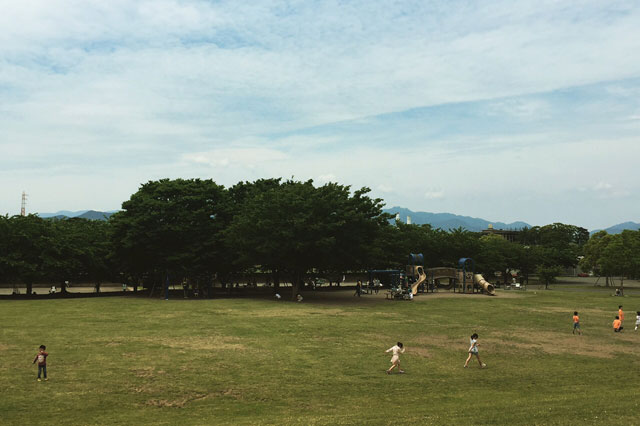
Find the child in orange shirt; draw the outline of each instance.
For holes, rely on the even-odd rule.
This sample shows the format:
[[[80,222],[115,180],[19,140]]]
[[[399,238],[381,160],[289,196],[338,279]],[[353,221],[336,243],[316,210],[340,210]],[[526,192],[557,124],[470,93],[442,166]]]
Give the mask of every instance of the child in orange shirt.
[[[624,320],[624,313],[622,309],[622,305],[619,305],[618,315],[621,322],[621,324]]]
[[[576,311],[574,311],[573,318],[573,333],[571,334],[575,334],[577,329],[578,334],[580,335],[582,334],[580,326],[578,312]]]
[[[622,331],[623,327],[622,328],[622,323],[619,316],[616,316],[614,321],[613,322],[613,326],[614,332],[618,332]]]

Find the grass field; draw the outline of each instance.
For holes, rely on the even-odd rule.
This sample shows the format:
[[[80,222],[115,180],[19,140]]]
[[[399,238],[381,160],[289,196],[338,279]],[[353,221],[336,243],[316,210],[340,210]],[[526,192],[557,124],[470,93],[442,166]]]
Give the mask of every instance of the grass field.
[[[4,425],[46,424],[109,425],[161,424],[200,425],[223,424],[469,424],[640,424],[640,332],[632,331],[636,310],[640,310],[640,296],[618,298],[591,292],[548,291],[502,292],[496,297],[451,294],[421,295],[412,302],[384,301],[381,295],[353,298],[350,290],[308,293],[303,303],[258,299],[178,300],[165,301],[140,297],[120,297],[0,302],[0,423]],[[463,368],[470,333],[480,334],[480,353],[489,368]],[[400,339],[407,349],[401,360],[407,374],[385,375],[391,356],[383,352]],[[31,363],[40,344],[47,344],[49,382],[35,381],[37,370]],[[624,333],[614,334],[610,325],[620,302],[627,312]],[[571,313],[580,310],[584,336],[571,335]]]

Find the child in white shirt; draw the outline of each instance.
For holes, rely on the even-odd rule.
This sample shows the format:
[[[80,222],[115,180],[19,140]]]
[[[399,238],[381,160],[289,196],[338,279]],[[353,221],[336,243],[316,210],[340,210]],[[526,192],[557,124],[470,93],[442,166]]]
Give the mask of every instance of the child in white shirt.
[[[391,374],[391,371],[397,366],[400,374],[405,372],[400,367],[399,354],[404,353],[405,349],[402,342],[396,342],[398,343],[384,352],[393,352],[393,355],[391,359],[392,366],[386,371],[387,374]]]
[[[478,349],[478,335],[477,333],[473,333],[470,338],[470,346],[468,352],[469,354],[464,366],[466,368],[473,355],[475,355],[481,367],[481,368],[485,368],[486,364],[482,363],[479,356]]]
[[[635,326],[635,331],[637,331],[639,326],[640,326],[640,311],[637,311],[637,314]]]

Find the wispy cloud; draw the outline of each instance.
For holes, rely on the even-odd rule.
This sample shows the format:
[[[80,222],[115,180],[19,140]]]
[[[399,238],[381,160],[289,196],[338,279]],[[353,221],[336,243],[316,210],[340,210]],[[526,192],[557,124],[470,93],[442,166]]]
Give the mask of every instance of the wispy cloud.
[[[502,218],[508,210],[514,219],[522,218],[513,203],[489,201],[497,190],[508,192],[511,200],[526,195],[533,204],[563,203],[560,192],[583,185],[590,194],[636,192],[638,177],[633,168],[622,168],[636,151],[640,56],[628,53],[640,51],[640,7],[633,3],[532,1],[446,2],[407,1],[397,5],[379,1],[285,3],[259,0],[250,2],[188,0],[94,1],[40,0],[28,2],[3,2],[0,27],[0,211],[15,211],[14,194],[26,189],[35,194],[32,203],[65,203],[43,206],[44,210],[87,208],[85,200],[108,197],[116,205],[147,179],[168,176],[209,176],[225,184],[257,177],[292,175],[370,187],[378,195],[414,208],[428,208],[435,199],[444,209]],[[582,167],[603,171],[613,188],[594,190],[594,180]],[[73,189],[57,198],[45,198],[62,185]],[[545,211],[535,207],[525,212],[543,219]],[[638,205],[627,204],[629,213],[640,214]]]
[[[271,163],[275,161],[280,161],[288,159],[288,156],[280,151],[267,148],[254,147],[252,148],[237,148],[219,149],[203,152],[184,154],[182,158],[187,162],[214,167],[240,167],[253,168],[262,163]]]
[[[424,195],[425,199],[430,200],[437,200],[442,199],[446,196],[444,190],[440,189],[436,189],[432,188],[432,189],[427,190]]]

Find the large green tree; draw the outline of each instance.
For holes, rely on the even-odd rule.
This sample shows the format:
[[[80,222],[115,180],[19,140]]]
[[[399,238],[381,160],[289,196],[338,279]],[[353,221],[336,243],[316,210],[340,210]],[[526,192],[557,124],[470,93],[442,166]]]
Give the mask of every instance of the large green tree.
[[[227,194],[223,187],[218,185],[211,180],[189,179],[150,181],[140,187],[138,191],[122,204],[122,210],[110,218],[112,240],[119,269],[135,277],[162,282],[167,274],[175,281],[183,279],[196,279],[203,276],[210,280],[215,273],[224,266],[221,261],[224,257],[225,248],[221,239],[221,232],[227,224]]]
[[[503,277],[505,284],[508,278],[507,273],[507,269],[515,268],[518,264],[518,251],[519,247],[517,244],[510,242],[498,235],[486,235],[479,238],[480,248],[476,263],[477,271],[482,271],[486,274],[488,278],[498,271],[500,272]]]
[[[372,243],[376,238],[380,228],[388,225],[388,216],[383,214],[381,200],[368,198],[369,189],[365,188],[351,192],[350,187],[331,183],[316,188],[311,180],[304,182],[289,180],[284,182],[248,192],[241,206],[242,213],[235,215],[231,224],[225,232],[227,245],[235,248],[240,263],[258,265],[262,268],[286,275],[292,283],[292,299],[298,294],[308,272],[314,269],[335,270],[347,268],[357,269],[365,265],[374,254]]]

